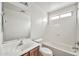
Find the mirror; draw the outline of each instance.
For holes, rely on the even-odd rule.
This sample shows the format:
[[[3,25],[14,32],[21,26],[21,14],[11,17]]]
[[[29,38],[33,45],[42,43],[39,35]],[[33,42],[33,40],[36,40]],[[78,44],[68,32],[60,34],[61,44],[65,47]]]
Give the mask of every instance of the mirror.
[[[3,35],[4,39],[3,37],[3,42],[6,41],[13,40],[19,38],[30,38],[30,34],[31,30],[30,32],[31,26],[31,17],[29,12],[28,11],[28,7],[26,11],[25,9],[25,11],[18,7],[7,2],[4,2],[3,5],[3,13],[4,11],[3,20]],[[16,1],[15,3],[17,3]]]

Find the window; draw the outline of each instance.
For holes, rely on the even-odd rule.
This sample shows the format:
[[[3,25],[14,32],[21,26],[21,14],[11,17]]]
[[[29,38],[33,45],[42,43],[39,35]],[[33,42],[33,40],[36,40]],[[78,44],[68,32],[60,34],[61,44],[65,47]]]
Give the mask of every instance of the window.
[[[70,12],[56,16],[51,17],[51,20],[54,20],[63,18],[72,16],[72,12]]]
[[[72,16],[72,12],[68,12],[70,13],[67,13],[60,15],[60,19],[61,18]]]
[[[59,19],[59,16],[53,16],[55,17],[51,17],[51,20]]]

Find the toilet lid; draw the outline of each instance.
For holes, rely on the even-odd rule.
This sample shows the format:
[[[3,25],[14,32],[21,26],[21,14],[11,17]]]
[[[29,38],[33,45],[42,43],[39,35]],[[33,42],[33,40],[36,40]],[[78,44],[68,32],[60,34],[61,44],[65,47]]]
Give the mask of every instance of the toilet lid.
[[[40,47],[40,52],[42,52],[48,54],[52,54],[52,52],[49,48],[43,47],[41,49]]]

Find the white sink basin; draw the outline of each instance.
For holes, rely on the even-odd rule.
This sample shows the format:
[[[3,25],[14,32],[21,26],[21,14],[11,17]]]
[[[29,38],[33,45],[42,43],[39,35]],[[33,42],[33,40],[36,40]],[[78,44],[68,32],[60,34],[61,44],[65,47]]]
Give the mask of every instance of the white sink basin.
[[[27,43],[29,44],[24,44],[20,46],[19,45],[16,49],[20,51],[26,50],[27,49],[31,47],[33,45],[31,44]]]

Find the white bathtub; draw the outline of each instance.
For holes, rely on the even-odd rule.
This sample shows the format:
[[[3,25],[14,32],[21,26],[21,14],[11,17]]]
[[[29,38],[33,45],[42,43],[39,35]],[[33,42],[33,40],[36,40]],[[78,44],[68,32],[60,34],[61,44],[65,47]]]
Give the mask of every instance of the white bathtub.
[[[77,53],[73,51],[75,50],[72,49],[72,46],[68,46],[64,44],[59,43],[61,44],[59,44],[54,42],[43,42],[43,45],[48,47],[48,48],[52,49],[53,52],[55,56],[79,56],[79,52],[77,50]]]

